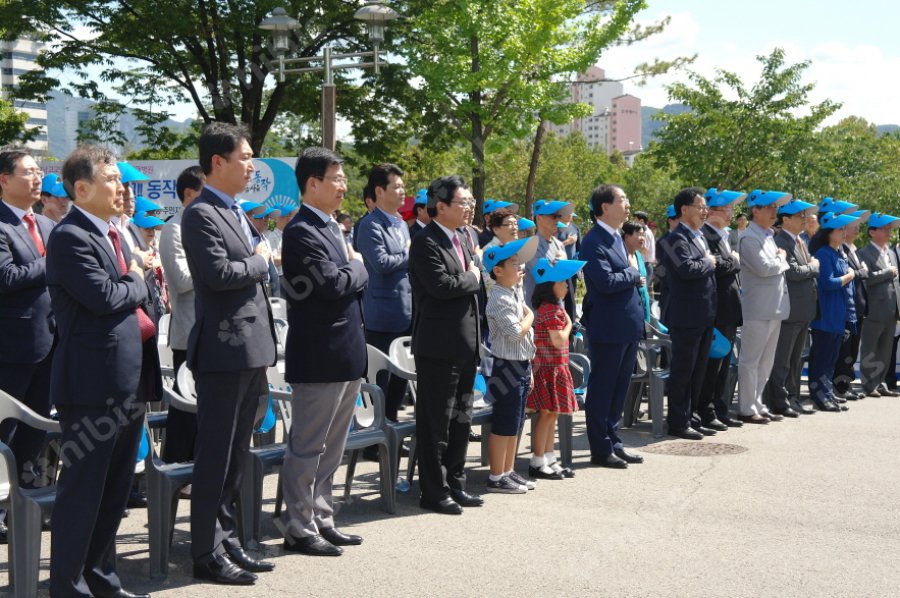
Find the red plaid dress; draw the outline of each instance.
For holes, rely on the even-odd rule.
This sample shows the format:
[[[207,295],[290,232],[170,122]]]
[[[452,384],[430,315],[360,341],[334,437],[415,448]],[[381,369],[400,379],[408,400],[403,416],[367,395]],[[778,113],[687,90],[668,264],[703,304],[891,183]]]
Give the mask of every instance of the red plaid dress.
[[[549,411],[559,413],[572,413],[578,410],[574,393],[573,381],[568,367],[569,359],[568,343],[558,350],[550,340],[550,330],[563,330],[566,325],[566,316],[563,306],[545,303],[537,311],[534,323],[536,352],[533,364],[534,385],[527,399],[527,408],[536,411]]]

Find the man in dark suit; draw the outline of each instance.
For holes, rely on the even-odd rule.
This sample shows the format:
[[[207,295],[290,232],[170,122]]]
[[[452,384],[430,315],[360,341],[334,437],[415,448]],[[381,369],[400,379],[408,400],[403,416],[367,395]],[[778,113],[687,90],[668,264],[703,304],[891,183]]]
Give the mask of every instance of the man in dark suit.
[[[790,308],[787,319],[781,322],[772,371],[764,393],[764,400],[773,413],[795,418],[802,414],[811,414],[815,411],[802,405],[800,395],[800,386],[802,367],[802,352],[809,336],[809,323],[816,318],[818,303],[817,294],[818,260],[810,255],[806,242],[799,236],[806,227],[806,218],[814,218],[812,211],[815,205],[794,199],[778,209],[781,229],[774,237],[775,245],[785,251],[788,267],[784,274],[788,289]]]
[[[51,528],[50,596],[94,596],[126,598],[134,595],[122,589],[116,570],[115,536],[128,498],[142,429],[145,400],[159,394],[158,353],[155,368],[147,348],[155,354],[155,326],[150,319],[143,265],[134,260],[109,220],[122,213],[122,187],[111,151],[85,145],[71,154],[62,166],[62,178],[67,191],[74,200],[73,209],[54,230],[47,245],[47,283],[59,331],[59,342],[53,361],[51,377],[51,399],[58,412],[62,433],[61,459],[64,465],[59,481]]]
[[[362,537],[342,533],[335,527],[331,479],[341,462],[362,379],[367,368],[367,352],[363,326],[362,297],[368,278],[361,256],[344,243],[340,227],[331,215],[340,207],[347,189],[347,180],[342,167],[343,159],[331,150],[312,146],[302,151],[296,163],[295,173],[303,199],[301,210],[283,233],[282,260],[287,287],[289,328],[285,351],[285,380],[292,385],[293,422],[282,471],[283,489],[286,508],[282,518],[285,550],[316,556],[337,556],[343,553],[341,546],[361,544]]]
[[[857,320],[856,326],[842,342],[833,380],[834,394],[834,399],[839,405],[849,400],[857,400],[865,397],[865,393],[854,390],[852,383],[856,377],[855,364],[859,358],[860,348],[860,332],[865,325],[865,321],[869,308],[867,281],[871,273],[866,263],[860,259],[855,242],[859,232],[860,211],[851,211],[848,215],[857,219],[845,227],[845,241],[841,249],[847,260],[850,268],[855,272],[856,280],[854,298]]]
[[[398,212],[404,201],[405,193],[402,169],[393,164],[378,164],[370,171],[368,184],[375,192],[376,208],[360,227],[361,235],[358,245],[369,277],[369,283],[363,298],[366,341],[387,355],[393,339],[410,334],[412,314],[412,292],[409,280],[409,252],[410,242],[409,231]],[[386,417],[393,421],[397,420],[399,408],[406,390],[406,381],[383,372],[383,378],[376,382],[385,390],[386,402]]]
[[[657,257],[657,264],[653,271],[654,280],[653,287],[657,293],[660,306],[665,298],[667,291],[666,274],[665,265],[659,256],[660,254],[662,241],[678,226],[680,216],[676,213],[674,205],[669,204],[666,209],[667,227],[666,231],[660,238],[656,240],[655,252]]]
[[[477,297],[481,287],[481,273],[466,242],[457,229],[465,225],[475,207],[474,199],[462,176],[452,175],[435,179],[429,186],[427,209],[432,221],[413,239],[410,251],[410,277],[415,305],[412,328],[412,352],[415,358],[418,381],[418,399],[416,407],[416,430],[419,459],[421,496],[420,504],[422,508],[445,514],[461,514],[464,507],[482,505],[482,499],[465,492],[465,461],[471,424],[474,378],[480,351],[481,328]]]
[[[182,238],[196,297],[196,320],[188,339],[187,363],[196,380],[198,425],[191,503],[191,522],[193,570],[194,578],[226,584],[254,584],[255,573],[271,570],[274,565],[256,560],[244,552],[236,537],[235,506],[259,400],[268,394],[266,371],[276,360],[275,333],[265,287],[269,274],[269,252],[234,199],[246,186],[254,169],[248,131],[238,126],[214,122],[204,129],[199,141],[200,164],[207,181],[202,193],[186,208],[182,220]]]
[[[582,259],[587,261],[584,270],[587,292],[583,306],[582,323],[586,326],[592,367],[589,379],[586,403],[586,421],[592,464],[624,470],[631,463],[641,463],[644,457],[626,452],[618,433],[618,426],[623,414],[625,398],[635,366],[639,340],[644,337],[643,309],[638,289],[648,283],[630,263],[619,229],[628,219],[630,205],[623,189],[615,185],[601,185],[592,191],[589,203],[595,225],[582,240]]]
[[[699,441],[705,435],[714,435],[716,431],[691,421],[699,403],[700,394],[708,360],[717,305],[715,270],[716,262],[701,231],[708,210],[702,188],[685,188],[676,195],[674,202],[676,212],[680,217],[680,224],[663,240],[658,258],[665,264],[668,292],[661,306],[661,319],[668,328],[672,344],[672,357],[668,387],[668,435]]]
[[[730,241],[730,235],[727,228],[732,219],[734,207],[747,196],[734,191],[710,189],[706,196],[709,209],[706,221],[701,229],[710,251],[715,259],[716,304],[715,327],[731,344],[735,340],[738,328],[742,323],[739,276],[740,261],[735,248]],[[729,427],[741,427],[743,423],[729,415],[729,409],[733,396],[725,396],[725,386],[731,361],[731,352],[723,358],[709,358],[700,393],[699,405],[697,411],[702,427],[724,432]]]
[[[409,227],[410,238],[413,238],[430,223],[431,219],[428,215],[427,210],[427,189],[420,189],[415,196],[413,208],[413,213],[415,220]]]
[[[21,147],[10,147],[0,151],[0,246],[0,351],[0,388],[41,415],[48,416],[50,408],[49,391],[50,372],[56,328],[46,284],[45,246],[55,222],[34,212],[32,207],[41,198],[41,171],[28,149]],[[10,446],[19,468],[20,485],[33,487],[54,473],[41,471],[37,464],[37,459],[45,434],[41,431],[10,420],[0,425],[0,441]],[[0,511],[0,543],[6,543],[6,528]]]

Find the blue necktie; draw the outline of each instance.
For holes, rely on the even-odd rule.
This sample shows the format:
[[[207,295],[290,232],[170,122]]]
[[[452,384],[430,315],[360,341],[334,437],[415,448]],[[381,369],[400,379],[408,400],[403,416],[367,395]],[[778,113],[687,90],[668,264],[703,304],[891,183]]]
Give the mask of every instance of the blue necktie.
[[[243,231],[251,248],[251,250],[254,249],[257,243],[254,243],[254,234],[242,211],[236,203],[233,203],[230,209],[238,220],[239,225]]]

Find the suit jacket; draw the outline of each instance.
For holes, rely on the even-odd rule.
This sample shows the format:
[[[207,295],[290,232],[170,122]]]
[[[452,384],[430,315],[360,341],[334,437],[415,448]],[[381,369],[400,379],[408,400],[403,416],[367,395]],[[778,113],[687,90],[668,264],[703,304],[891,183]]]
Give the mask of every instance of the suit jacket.
[[[662,253],[656,256],[666,264],[668,288],[665,302],[661,306],[661,319],[668,327],[699,328],[712,327],[716,320],[717,295],[716,288],[716,266],[705,259],[706,251],[699,246],[691,230],[685,224],[680,224],[665,239],[661,245]]]
[[[415,237],[418,233],[422,231],[425,227],[420,224],[416,219],[409,227],[409,234],[411,239]]]
[[[777,247],[784,249],[787,255],[788,270],[784,271],[790,302],[790,314],[786,321],[795,322],[810,322],[816,318],[818,305],[817,280],[819,272],[819,268],[810,264],[807,258],[808,252],[804,253],[800,251],[793,237],[786,231],[782,230],[777,233],[774,239]],[[799,243],[806,243],[801,238]]]
[[[46,284],[46,259],[40,255],[29,233],[19,219],[4,203],[0,201],[0,330],[0,361],[7,363],[38,363],[49,355],[57,328],[51,309],[51,300]],[[54,224],[51,220],[36,213],[36,222],[46,248]]]
[[[160,256],[167,285],[169,289],[169,299],[171,314],[168,336],[169,346],[174,350],[186,350],[189,335],[195,321],[195,295],[191,275],[182,241],[182,221],[184,209],[169,219],[163,227],[160,238]]]
[[[413,239],[410,251],[410,279],[415,307],[413,315],[411,348],[414,355],[432,358],[459,361],[478,358],[480,353],[481,323],[477,296],[482,286],[478,280],[461,267],[451,241],[436,222],[431,222]],[[466,242],[458,232],[454,231],[459,237],[467,262],[473,262],[473,257]]]
[[[857,252],[851,250],[850,246],[846,243],[842,245],[842,250],[850,267],[857,273],[852,285],[857,319],[861,328],[861,323],[868,313],[869,305],[867,290],[867,280],[871,274],[871,270],[863,267],[863,263]]]
[[[195,323],[189,335],[187,349],[187,363],[193,372],[200,373],[260,368],[274,365],[276,360],[275,335],[271,311],[265,289],[269,274],[267,260],[254,253],[240,224],[222,200],[209,189],[205,189],[185,210],[182,219],[182,241],[195,291]]]
[[[159,370],[158,353],[153,338],[142,344],[136,309],[150,310],[146,285],[142,276],[129,272],[122,276],[112,247],[95,225],[79,209],[74,209],[54,228],[47,245],[47,283],[59,331],[59,341],[53,360],[51,378],[51,401],[56,405],[91,407],[103,407],[109,399],[116,405],[135,400],[156,400],[161,392],[157,385]],[[126,243],[122,243],[123,256],[127,264],[132,260]]]
[[[636,342],[644,337],[643,311],[638,290],[640,283],[640,272],[630,265],[614,246],[613,236],[597,223],[582,240],[582,259],[587,262],[583,270],[587,290],[581,323],[586,326],[589,341],[593,343],[626,344]]]
[[[403,332],[410,328],[412,315],[412,292],[409,280],[409,231],[405,225],[393,226],[388,216],[378,208],[360,225],[359,251],[362,255],[368,275],[368,286],[363,295],[363,306],[366,328],[371,330],[385,332]]]
[[[742,296],[741,294],[743,320],[784,320],[790,315],[790,303],[785,278],[782,274],[789,268],[787,261],[778,254],[778,248],[771,234],[752,221],[739,239],[739,254],[742,267],[741,274]]]
[[[716,315],[715,322],[716,326],[729,327],[737,327],[743,323],[741,307],[739,273],[741,268],[739,260],[735,255],[736,247],[726,243],[715,228],[708,224],[704,224],[701,230],[712,254],[716,257],[715,275],[716,283]]]
[[[297,215],[285,229],[282,248],[282,263],[286,282],[286,295],[290,308],[288,312],[289,327],[285,351],[285,381],[301,383],[320,383],[351,381],[364,377],[367,366],[367,353],[363,320],[362,296],[368,280],[366,269],[361,260],[347,260],[345,249],[317,214],[304,205]]]
[[[867,265],[870,273],[864,284],[867,293],[868,303],[868,312],[867,317],[872,320],[881,322],[896,321],[900,312],[900,284],[890,268],[898,268],[897,255],[889,248],[887,262],[882,255],[881,250],[872,242],[858,250],[857,256]]]

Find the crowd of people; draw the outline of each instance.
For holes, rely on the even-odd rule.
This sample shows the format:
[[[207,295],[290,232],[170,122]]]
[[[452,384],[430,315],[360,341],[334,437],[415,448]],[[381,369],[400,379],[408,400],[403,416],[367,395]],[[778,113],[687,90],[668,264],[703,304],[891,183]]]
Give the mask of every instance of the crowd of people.
[[[387,353],[395,339],[409,336],[418,376],[415,411],[421,509],[454,516],[485,503],[465,478],[477,370],[487,377],[486,399],[492,406],[487,493],[527,494],[540,481],[575,477],[554,452],[557,419],[584,408],[592,465],[623,470],[644,460],[626,448],[618,431],[641,343],[649,334],[670,338],[667,423],[670,436],[696,441],[745,424],[765,424],[818,411],[846,412],[846,401],[895,393],[896,327],[900,311],[899,248],[889,244],[900,219],[826,197],[818,206],[777,191],[681,190],[668,210],[668,231],[657,239],[646,213],[632,211],[623,187],[600,184],[587,199],[591,222],[583,236],[569,201],[535,201],[530,220],[512,202],[485,201],[482,227],[473,226],[476,201],[461,175],[440,176],[415,195],[411,213],[402,213],[406,192],[403,169],[389,162],[372,167],[364,191],[369,212],[353,224],[339,213],[348,186],[341,155],[322,147],[301,150],[294,169],[303,202],[269,206],[239,200],[255,168],[247,131],[237,126],[213,122],[199,136],[199,164],[183,171],[176,182],[182,209],[164,221],[162,207],[133,194],[132,184],[147,177],[103,148],[82,145],[64,160],[60,176],[45,174],[24,147],[0,148],[0,388],[30,408],[60,421],[62,463],[51,527],[51,596],[129,596],[116,573],[115,535],[134,490],[134,468],[147,402],[162,400],[158,335],[164,313],[175,368],[188,366],[196,382],[197,415],[169,408],[164,461],[194,461],[190,523],[193,576],[200,581],[246,586],[275,566],[246,552],[238,539],[235,506],[260,399],[268,394],[267,369],[276,365],[278,343],[269,298],[278,295],[288,304],[283,377],[291,385],[293,422],[286,444],[281,484],[286,506],[281,519],[285,551],[315,556],[338,556],[364,539],[337,529],[331,480],[341,462],[367,363],[367,344]],[[38,480],[43,433],[5,421],[0,440],[11,447],[24,480]],[[592,362],[583,406],[576,400],[568,355],[577,330]],[[396,422],[407,398],[407,382],[384,371],[375,382],[384,390],[386,417]],[[527,473],[514,467],[528,412],[536,413]],[[737,414],[727,380],[735,345],[739,346]],[[800,389],[803,359],[809,359],[808,405]],[[856,239],[863,220],[870,242],[857,250]],[[852,385],[857,359],[862,370],[859,391]],[[745,201],[746,216],[734,212]]]

